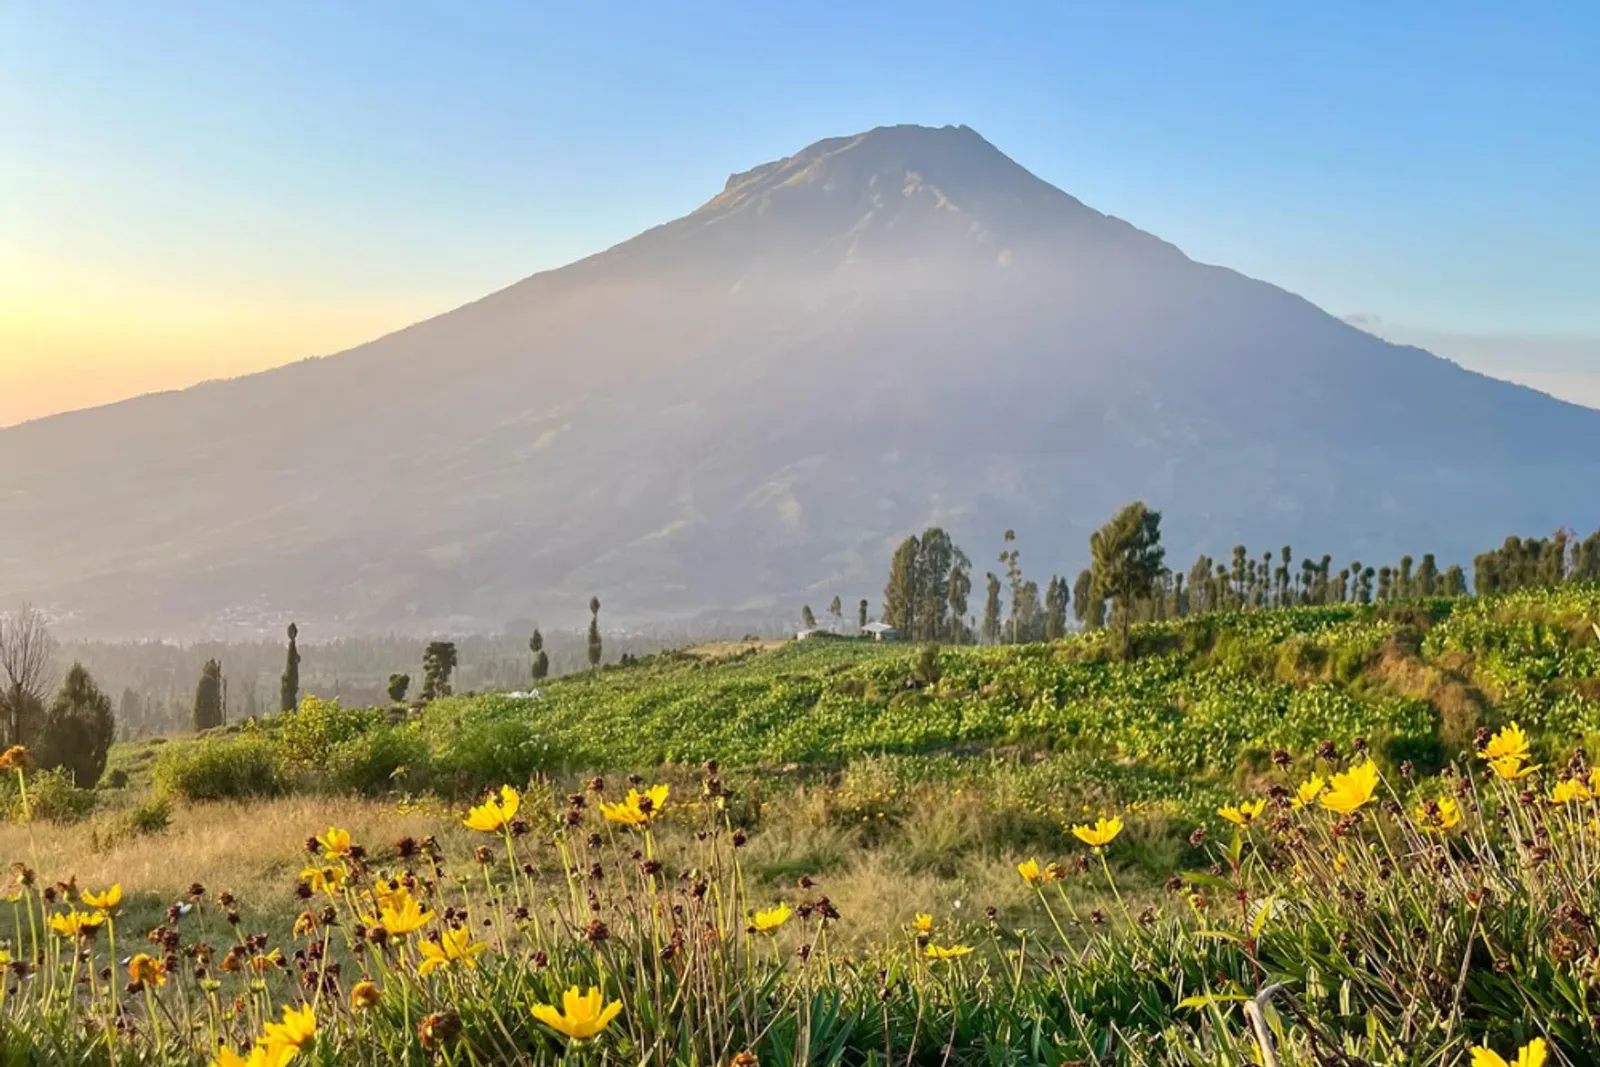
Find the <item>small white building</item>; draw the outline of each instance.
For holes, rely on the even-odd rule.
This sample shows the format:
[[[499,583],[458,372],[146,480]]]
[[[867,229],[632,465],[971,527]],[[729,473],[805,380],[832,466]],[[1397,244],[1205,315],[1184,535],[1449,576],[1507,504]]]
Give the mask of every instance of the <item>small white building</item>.
[[[861,636],[870,638],[879,641],[892,641],[899,640],[901,636],[899,631],[889,624],[882,622],[871,622],[860,628]]]

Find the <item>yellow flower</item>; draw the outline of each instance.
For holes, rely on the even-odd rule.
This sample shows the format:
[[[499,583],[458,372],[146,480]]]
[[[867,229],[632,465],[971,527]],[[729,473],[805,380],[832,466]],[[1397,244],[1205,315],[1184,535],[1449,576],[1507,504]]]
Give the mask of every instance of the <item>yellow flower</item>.
[[[330,827],[324,834],[315,838],[315,843],[322,848],[324,858],[330,860],[341,859],[350,855],[352,847],[352,841],[350,833],[346,830]]]
[[[332,895],[336,894],[343,888],[346,876],[343,869],[335,866],[307,867],[300,872],[300,880],[308,884],[313,891],[326,892]]]
[[[434,919],[433,911],[425,911],[403,886],[381,899],[378,917],[363,916],[361,920],[369,926],[382,926],[390,936],[402,937],[414,932]]]
[[[926,913],[916,913],[912,923],[912,927],[916,932],[925,934],[931,932],[933,927],[933,915]]]
[[[282,1021],[277,1023],[267,1023],[264,1027],[264,1044],[292,1047],[297,1049],[308,1043],[315,1037],[316,1022],[313,1005],[307,1004],[298,1010],[285,1006],[282,1013]]]
[[[1298,786],[1293,804],[1294,808],[1301,808],[1314,802],[1327,787],[1326,781],[1319,775],[1314,774]]]
[[[1333,868],[1336,873],[1342,873],[1349,867],[1349,860],[1347,854],[1340,852],[1334,858]]]
[[[1546,1042],[1541,1038],[1535,1038],[1519,1050],[1515,1060],[1509,1062],[1486,1046],[1474,1047],[1471,1051],[1471,1067],[1543,1067],[1547,1057]]]
[[[1588,784],[1592,793],[1600,796],[1600,764],[1590,770],[1588,778]]]
[[[447,929],[441,933],[437,941],[423,940],[416,946],[424,958],[418,967],[418,974],[425,977],[437,970],[449,967],[452,963],[459,962],[470,968],[476,968],[476,957],[487,949],[485,942],[472,942],[470,928],[463,927],[458,929]]]
[[[621,803],[600,803],[601,814],[607,821],[634,827],[647,826],[663,809],[669,793],[669,786],[658,783],[641,794],[635,789],[631,789]]]
[[[1521,757],[1509,755],[1490,760],[1489,765],[1495,774],[1503,780],[1514,781],[1528,777],[1540,769],[1540,765],[1524,765]]]
[[[0,772],[23,769],[27,765],[28,751],[23,745],[12,745],[0,753]]]
[[[942,961],[952,960],[968,954],[973,951],[971,947],[961,945],[941,946],[930,942],[926,947],[925,954],[930,959]]]
[[[1253,801],[1244,802],[1237,806],[1224,806],[1217,809],[1217,814],[1229,822],[1241,827],[1248,828],[1261,816],[1265,809],[1267,803],[1263,798]]]
[[[1342,814],[1351,814],[1372,800],[1379,782],[1378,770],[1375,763],[1369,760],[1342,773],[1337,773],[1332,776],[1329,789],[1319,798],[1323,807]]]
[[[81,894],[80,898],[83,903],[103,913],[114,913],[121,901],[123,894],[121,884],[114,884],[102,893],[97,893],[86,891]]]
[[[471,809],[463,823],[469,828],[488,833],[499,833],[515,818],[520,806],[520,797],[517,791],[507,784],[501,788],[499,797],[490,796],[481,804]]]
[[[366,1010],[376,1006],[381,998],[381,992],[374,982],[366,979],[358,982],[352,987],[350,997],[352,1011]]]
[[[1123,829],[1121,817],[1113,817],[1109,819],[1103,818],[1098,819],[1094,826],[1083,825],[1073,826],[1072,832],[1079,840],[1095,848],[1101,848],[1111,843]]]
[[[1048,880],[1045,872],[1036,859],[1031,858],[1017,865],[1017,871],[1024,881],[1031,886],[1035,886],[1044,881]]]
[[[585,995],[575,984],[563,994],[563,1009],[558,1011],[553,1005],[535,1004],[530,1008],[534,1018],[575,1042],[585,1041],[596,1036],[621,1012],[622,1005],[619,1000],[603,1006],[602,991],[592,986]]]
[[[254,1045],[247,1059],[227,1047],[220,1049],[216,1057],[212,1062],[211,1067],[282,1067],[297,1054],[298,1050],[295,1046],[285,1045],[276,1045],[264,1042]]]
[[[752,918],[752,924],[757,932],[764,933],[774,932],[786,923],[792,915],[792,911],[788,904],[781,902],[772,908],[756,911]]]
[[[1481,757],[1491,762],[1501,759],[1510,758],[1520,762],[1528,761],[1531,754],[1526,733],[1514,722],[1495,734],[1481,752]]]
[[[147,954],[141,953],[133,956],[129,961],[128,970],[131,981],[136,984],[162,986],[167,981],[166,968],[164,962]]]
[[[1566,779],[1557,783],[1553,789],[1549,799],[1552,805],[1560,805],[1575,801],[1587,801],[1592,799],[1593,795],[1583,781],[1578,779]]]
[[[1435,833],[1445,833],[1459,824],[1461,819],[1459,806],[1455,799],[1450,797],[1442,797],[1432,805],[1424,804],[1417,809],[1417,824],[1423,830]]]
[[[50,929],[64,937],[84,936],[91,933],[101,925],[105,920],[102,914],[74,910],[68,913],[49,916]]]

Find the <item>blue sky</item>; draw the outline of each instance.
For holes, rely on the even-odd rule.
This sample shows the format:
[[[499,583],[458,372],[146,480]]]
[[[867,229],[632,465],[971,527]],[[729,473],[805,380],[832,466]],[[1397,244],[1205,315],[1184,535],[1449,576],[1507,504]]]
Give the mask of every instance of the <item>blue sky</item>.
[[[1502,358],[1517,364],[1522,338],[1556,335],[1569,372],[1600,371],[1600,149],[1600,4],[1342,3],[761,4],[113,3],[14,0],[0,7],[0,397],[11,394],[12,417],[102,398],[80,385],[87,372],[109,390],[136,391],[331,351],[598,249],[693,208],[736,172],[823,138],[892,122],[967,123],[1044,179],[1187,250],[1297,291],[1336,314],[1362,313],[1398,330],[1505,340]],[[60,395],[61,367],[81,383]]]

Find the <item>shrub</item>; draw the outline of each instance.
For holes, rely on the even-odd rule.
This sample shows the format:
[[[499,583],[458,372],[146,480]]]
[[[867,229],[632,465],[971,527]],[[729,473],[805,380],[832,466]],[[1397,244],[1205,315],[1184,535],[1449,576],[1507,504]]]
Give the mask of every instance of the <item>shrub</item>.
[[[285,781],[279,767],[278,753],[272,741],[255,731],[224,739],[213,738],[185,746],[173,746],[164,750],[155,768],[155,780],[160,791],[194,801],[210,801],[276,795],[285,789]]]
[[[171,801],[167,796],[155,795],[145,800],[126,813],[121,821],[121,825],[130,835],[137,836],[151,835],[165,832],[171,824]]]
[[[69,772],[57,769],[34,772],[26,780],[26,806],[13,778],[8,778],[5,796],[6,815],[10,820],[19,822],[27,818],[63,823],[75,823],[83,820],[93,811],[96,799],[93,791],[77,788]]]
[[[414,790],[426,786],[429,764],[428,743],[413,723],[400,726],[380,728],[342,742],[334,747],[325,766],[325,783],[330,789],[374,795],[395,788],[396,779],[403,777],[407,788]]]
[[[129,776],[126,770],[119,767],[109,773],[102,784],[102,788],[123,790],[129,784]]]
[[[282,716],[277,723],[282,755],[287,762],[319,766],[324,765],[334,747],[384,724],[387,714],[381,709],[345,709],[335,700],[327,700],[308,695],[302,699],[297,711]]]
[[[438,702],[430,706],[426,734],[432,754],[431,769],[436,787],[458,795],[474,793],[506,782],[522,783],[539,773],[555,772],[571,762],[569,751],[535,728],[526,713],[519,714],[517,703],[490,697],[467,704],[458,701]]]

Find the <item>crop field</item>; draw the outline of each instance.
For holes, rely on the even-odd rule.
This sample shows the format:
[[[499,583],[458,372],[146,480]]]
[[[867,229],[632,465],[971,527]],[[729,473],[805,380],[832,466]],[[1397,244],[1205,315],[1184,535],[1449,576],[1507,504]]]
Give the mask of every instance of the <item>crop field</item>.
[[[1035,645],[942,648],[830,640],[675,651],[547,684],[537,699],[466,693],[413,709],[356,709],[309,698],[292,714],[114,750],[106,785],[86,792],[12,754],[0,776],[0,851],[15,866],[0,924],[8,976],[0,995],[0,1064],[535,1064],[1112,1064],[1483,1065],[1600,1062],[1600,777],[1588,764],[1600,723],[1600,590],[1569,587],[1493,598],[1205,615],[1135,627],[1126,659],[1101,632]]]

